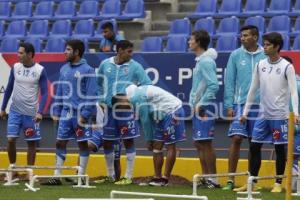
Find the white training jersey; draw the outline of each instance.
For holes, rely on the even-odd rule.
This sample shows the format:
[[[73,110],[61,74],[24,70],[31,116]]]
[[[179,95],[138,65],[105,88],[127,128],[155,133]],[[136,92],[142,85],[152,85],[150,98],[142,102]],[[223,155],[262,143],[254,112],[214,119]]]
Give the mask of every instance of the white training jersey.
[[[258,87],[260,90],[260,104],[261,112],[265,119],[285,119],[289,116],[289,111],[290,95],[292,98],[292,106],[296,116],[298,116],[298,99],[296,79],[295,72],[293,65],[286,60],[282,58],[275,62],[271,63],[268,58],[262,60],[256,65],[253,73],[253,77],[250,89],[248,94],[246,106],[244,113],[245,117],[249,110],[249,105],[253,102],[254,98],[255,91]]]
[[[38,110],[39,102],[38,104],[39,85],[39,81],[44,67],[37,63],[36,63],[31,67],[26,67],[21,63],[15,63],[14,68],[13,66],[14,74],[14,84],[12,98],[12,102],[11,109],[21,114],[32,116],[35,116]]]
[[[146,89],[147,102],[150,103],[153,110],[153,111],[158,112],[167,113],[167,114],[175,112],[176,110],[182,106],[182,102],[181,100],[165,90],[162,89],[158,87],[152,85],[148,85],[143,87],[147,88]]]

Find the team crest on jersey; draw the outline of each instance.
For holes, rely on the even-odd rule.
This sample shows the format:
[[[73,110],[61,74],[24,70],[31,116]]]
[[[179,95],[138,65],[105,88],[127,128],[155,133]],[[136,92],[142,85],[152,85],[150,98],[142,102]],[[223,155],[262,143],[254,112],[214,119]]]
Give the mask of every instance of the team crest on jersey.
[[[129,72],[128,66],[127,68],[126,66],[123,70],[123,71],[126,76]]]
[[[25,136],[28,137],[30,137],[34,135],[34,130],[32,128],[29,128],[25,129],[24,133],[25,131]]]
[[[266,67],[263,67],[262,70],[262,72],[265,72],[266,71]]]
[[[279,68],[277,68],[276,71],[277,74],[281,74],[281,69]]]
[[[239,63],[242,65],[246,65],[246,60],[243,60]]]
[[[123,126],[122,128],[121,126],[120,133],[123,135],[128,134],[128,127],[127,126]]]
[[[76,71],[74,75],[74,77],[79,78],[80,76],[80,72],[78,71]]]
[[[276,129],[274,129],[272,130],[273,134],[273,139],[275,140],[279,140],[280,138],[280,131]]]
[[[300,152],[300,146],[298,145],[294,148],[296,148],[296,150]]]
[[[108,67],[106,71],[109,73],[111,73],[112,70],[111,67]]]

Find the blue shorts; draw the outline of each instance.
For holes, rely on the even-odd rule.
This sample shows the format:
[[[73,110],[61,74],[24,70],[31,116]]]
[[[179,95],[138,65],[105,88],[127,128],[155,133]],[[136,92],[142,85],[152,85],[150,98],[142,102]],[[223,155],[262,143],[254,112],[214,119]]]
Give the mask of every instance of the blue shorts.
[[[294,154],[296,155],[300,155],[300,133],[295,133],[294,140]]]
[[[206,140],[212,140],[214,137],[214,133],[215,117],[216,119],[215,112],[215,106],[211,105],[207,105],[209,106],[204,106],[205,111],[207,118],[208,119],[200,119],[198,115],[197,117],[196,114],[194,114],[193,119],[193,140],[197,141]]]
[[[288,128],[288,121],[287,119],[283,120],[275,120],[257,119],[255,123],[252,135],[252,142],[259,143],[265,143],[282,144],[286,144],[287,142]]]
[[[233,121],[230,126],[228,133],[229,138],[230,137],[235,135],[239,135],[244,137],[248,137],[251,138],[255,122],[256,117],[257,118],[259,111],[259,105],[252,105],[248,115],[249,120],[247,120],[245,124],[240,123],[240,118],[242,115],[244,109],[244,105],[234,105],[234,111],[235,115]]]
[[[104,129],[103,138],[105,140],[111,140],[130,139],[135,138],[140,136],[139,130],[138,123],[135,119],[134,113],[133,111],[119,112],[115,112],[115,116],[113,116],[113,113],[111,108],[108,109],[107,118],[109,119],[105,120],[108,122],[104,125],[103,131]],[[115,119],[115,118],[119,118],[120,119]]]
[[[57,137],[57,140],[67,140],[76,139],[78,143],[79,142],[86,141],[92,137],[91,130],[90,128],[80,127],[78,124],[77,112],[74,109],[73,112],[73,116],[71,116],[70,111],[67,109],[63,109],[61,115],[61,120],[59,121]]]
[[[93,152],[97,152],[103,145],[103,132],[98,130],[93,130],[92,133],[92,138],[88,140],[88,141],[96,146],[96,150]],[[119,140],[115,140],[113,141],[113,145],[115,156],[115,160],[119,160],[121,155],[121,147],[122,149],[121,141]]]
[[[32,141],[39,140],[41,139],[39,123],[35,123],[35,117],[33,116],[24,115],[14,111],[10,110],[8,117],[7,128],[7,137],[10,138],[15,138],[19,137],[20,132],[23,131],[25,138],[26,141]]]
[[[186,140],[185,129],[184,119],[185,115],[184,110],[182,107],[178,109],[173,113],[168,115],[162,120],[157,123],[155,128],[154,141],[163,141],[165,145],[166,144],[171,144],[182,141]]]

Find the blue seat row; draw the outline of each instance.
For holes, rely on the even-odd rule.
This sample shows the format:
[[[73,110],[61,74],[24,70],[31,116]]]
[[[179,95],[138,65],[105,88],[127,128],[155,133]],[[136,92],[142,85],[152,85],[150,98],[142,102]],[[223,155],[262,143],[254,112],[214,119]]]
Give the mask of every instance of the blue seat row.
[[[88,0],[81,3],[78,12],[76,9],[76,1],[71,1],[65,0],[59,2],[55,11],[55,1],[41,1],[37,3],[34,12],[33,9],[33,2],[29,1],[19,2],[15,4],[14,10],[12,10],[11,2],[0,2],[0,19],[10,20],[23,19],[72,19],[87,19],[91,18],[100,20],[103,19],[108,19],[115,18],[119,20],[131,20],[134,18],[145,18],[144,0],[128,0],[123,11],[121,11],[121,0],[106,0],[100,10],[100,5],[98,1],[94,0]]]
[[[199,0],[198,4],[194,13],[191,14],[187,17],[192,18],[198,18],[211,16],[212,17],[223,17],[230,16],[247,17],[257,15],[267,16],[269,17],[278,15],[287,14],[291,16],[299,16],[300,8],[300,0],[296,0],[293,8],[292,5],[292,0],[271,0],[270,4],[267,8],[267,0],[248,0],[246,1],[244,9],[242,7],[242,0],[222,0],[219,10],[217,4],[218,0]]]

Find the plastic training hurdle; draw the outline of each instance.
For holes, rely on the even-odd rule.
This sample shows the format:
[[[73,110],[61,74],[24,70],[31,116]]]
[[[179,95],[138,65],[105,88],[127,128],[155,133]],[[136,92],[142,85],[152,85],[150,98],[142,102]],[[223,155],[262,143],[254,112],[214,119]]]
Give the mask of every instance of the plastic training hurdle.
[[[39,188],[35,188],[34,185],[36,181],[36,180],[40,179],[49,178],[77,178],[78,180],[77,185],[75,185],[72,187],[79,188],[95,188],[95,186],[90,186],[89,183],[89,176],[87,175],[33,175],[33,172],[32,175],[29,176],[29,183],[25,183],[25,186],[28,187],[23,190],[27,191],[31,191],[35,192],[41,189]],[[13,170],[33,170],[37,169],[44,170],[54,170],[58,169],[63,170],[78,170],[79,168],[79,166],[63,166],[59,167],[53,166],[14,166],[10,168]],[[82,184],[82,178],[85,180],[85,184]]]
[[[195,174],[193,177],[193,191],[192,195],[197,195],[197,185],[199,181],[199,179],[204,178],[221,177],[227,177],[244,176],[248,176],[250,175],[249,172],[243,172],[239,173],[231,173],[215,174],[204,174],[206,175]]]
[[[139,198],[140,199],[133,198],[135,199],[129,198],[131,199],[125,198],[127,199],[121,198],[59,198],[59,200],[156,200],[152,198],[141,198],[143,199]]]
[[[110,194],[110,198],[113,199],[115,198],[115,195],[124,195],[141,196],[158,197],[174,198],[179,199],[193,199],[204,200],[208,200],[208,197],[206,196],[187,195],[182,195],[170,194],[156,193],[152,193],[136,192],[120,191],[112,190]]]
[[[247,181],[247,191],[245,192],[238,192],[237,194],[247,195],[247,197],[237,197],[237,200],[261,200],[261,198],[254,198],[253,195],[258,195],[261,193],[259,192],[254,192],[252,191],[253,181],[256,180],[266,180],[270,179],[285,178],[288,176],[284,175],[279,175],[277,176],[264,176],[260,177],[250,176]],[[300,196],[300,181],[299,183],[300,174],[296,175],[292,175],[292,177],[297,177],[297,192],[292,194],[294,196]]]
[[[12,173],[15,172],[26,172],[30,178],[31,177],[33,176],[33,170],[31,169],[25,168],[27,169],[13,169],[9,168],[7,169],[0,169],[0,174],[5,174],[6,176],[6,183],[5,181],[4,186],[11,186],[18,185],[17,181],[19,180],[18,178],[14,179],[13,180],[13,176]]]

